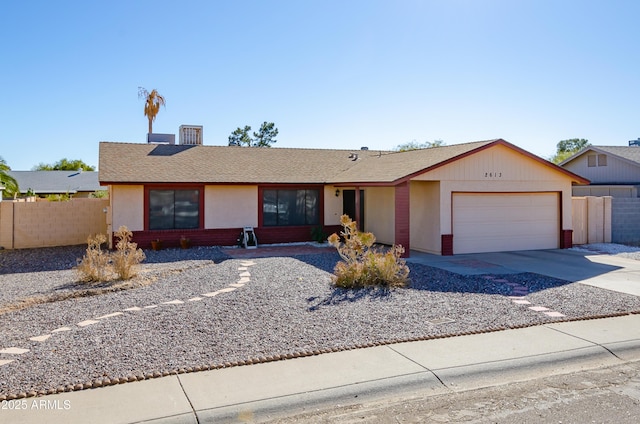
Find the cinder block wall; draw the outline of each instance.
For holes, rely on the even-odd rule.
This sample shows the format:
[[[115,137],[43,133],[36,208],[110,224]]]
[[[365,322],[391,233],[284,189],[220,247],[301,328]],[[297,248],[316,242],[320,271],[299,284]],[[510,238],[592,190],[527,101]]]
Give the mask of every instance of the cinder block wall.
[[[107,229],[105,209],[109,205],[109,201],[104,199],[74,199],[64,202],[49,202],[45,201],[33,202],[0,202],[0,245],[7,249],[46,247],[85,244],[89,235],[99,233],[106,234]]]
[[[640,244],[640,198],[612,198],[612,241],[616,243]]]

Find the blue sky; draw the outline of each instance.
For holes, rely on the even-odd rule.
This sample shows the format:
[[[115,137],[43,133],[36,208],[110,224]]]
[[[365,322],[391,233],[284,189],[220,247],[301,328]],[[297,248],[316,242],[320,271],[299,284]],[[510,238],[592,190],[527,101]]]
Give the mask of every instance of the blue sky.
[[[1,64],[0,154],[13,170],[28,170],[39,163],[53,163],[64,157],[97,166],[99,141],[144,142],[148,125],[137,92],[139,86],[160,91],[167,103],[154,122],[154,132],[176,134],[180,124],[204,125],[204,144],[227,145],[229,135],[236,127],[250,125],[256,130],[264,120],[275,123],[280,132],[275,147],[390,149],[405,142],[443,140],[447,145],[501,137],[544,158],[552,155],[559,140],[582,137],[597,145],[624,145],[640,136],[640,39],[638,27],[640,1],[543,0],[305,1],[134,1],[74,2],[62,1],[4,2],[0,9]]]

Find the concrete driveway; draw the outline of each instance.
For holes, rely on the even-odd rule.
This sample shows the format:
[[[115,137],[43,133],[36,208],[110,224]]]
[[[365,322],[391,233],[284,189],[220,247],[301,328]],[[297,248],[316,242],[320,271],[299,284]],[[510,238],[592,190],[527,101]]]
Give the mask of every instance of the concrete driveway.
[[[509,274],[529,272],[540,274],[572,282],[577,282],[624,293],[640,296],[640,261],[611,255],[562,249],[487,253],[447,256],[441,256],[412,251],[406,262],[420,263],[464,275],[495,274]]]

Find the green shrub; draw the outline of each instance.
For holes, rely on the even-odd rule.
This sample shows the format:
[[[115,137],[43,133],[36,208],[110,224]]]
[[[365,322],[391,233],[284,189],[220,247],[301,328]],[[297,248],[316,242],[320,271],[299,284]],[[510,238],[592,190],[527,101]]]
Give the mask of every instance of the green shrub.
[[[325,243],[327,240],[327,235],[324,231],[322,226],[316,226],[311,229],[311,236],[312,240],[317,242],[320,243]]]
[[[71,200],[72,196],[68,193],[63,193],[61,194],[50,194],[46,196],[46,199],[51,202],[63,202]]]
[[[358,232],[356,223],[346,215],[341,215],[341,223],[343,230],[339,235],[335,233],[330,236],[328,240],[330,244],[334,246],[343,260],[335,266],[332,281],[336,287],[347,288],[359,288],[371,286],[400,287],[405,286],[408,281],[409,269],[401,258],[405,248],[397,244],[385,251],[373,248],[376,238],[372,233]]]
[[[92,198],[97,198],[104,199],[108,198],[108,190],[98,190],[92,193],[91,193],[89,197]]]
[[[135,265],[137,265],[145,259],[145,255],[143,251],[137,248],[137,244],[131,241],[133,234],[126,226],[121,226],[115,234],[115,237],[119,239],[116,244],[116,251],[111,254],[114,270],[121,280],[127,280],[136,275],[135,270]]]

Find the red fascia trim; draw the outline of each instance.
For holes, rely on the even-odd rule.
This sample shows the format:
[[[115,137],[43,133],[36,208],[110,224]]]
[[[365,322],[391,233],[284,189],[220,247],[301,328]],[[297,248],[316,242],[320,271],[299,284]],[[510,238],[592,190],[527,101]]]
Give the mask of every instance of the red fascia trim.
[[[158,189],[174,190],[181,189],[195,189],[199,190],[199,223],[198,229],[204,229],[204,191],[205,185],[185,184],[158,184],[148,184],[144,185],[144,231],[150,231],[149,226],[149,191],[153,189],[157,190]],[[152,230],[155,231],[163,231],[161,230]],[[173,230],[165,230],[168,231],[175,231]]]
[[[338,188],[342,188],[342,187],[346,188],[359,187],[390,187],[398,185],[397,181],[392,182],[363,182],[341,183],[334,183],[328,184]]]

